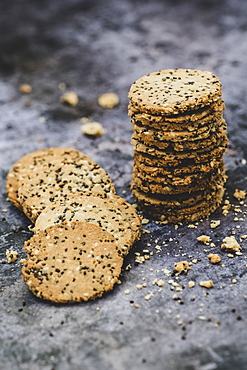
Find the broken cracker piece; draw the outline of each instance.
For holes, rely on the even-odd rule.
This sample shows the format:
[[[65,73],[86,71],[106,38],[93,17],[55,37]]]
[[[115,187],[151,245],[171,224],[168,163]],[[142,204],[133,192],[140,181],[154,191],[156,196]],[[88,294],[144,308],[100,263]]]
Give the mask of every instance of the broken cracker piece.
[[[241,249],[241,247],[234,236],[229,236],[231,237],[226,237],[223,239],[223,243],[221,245],[221,249],[223,249],[227,251],[227,252],[230,251],[239,252]]]
[[[210,237],[205,235],[202,235],[198,237],[197,240],[202,242],[206,245],[209,245],[209,243],[211,240],[211,238]]]
[[[221,261],[221,257],[217,254],[214,254],[212,253],[208,255],[208,257],[210,261],[210,262],[214,264],[219,262]]]
[[[26,94],[30,94],[32,92],[32,88],[31,85],[27,84],[22,84],[21,86],[20,84],[19,90],[21,93]]]
[[[245,199],[246,195],[246,191],[237,189],[235,189],[235,191],[233,195],[238,201]]]
[[[101,107],[108,108],[113,108],[119,104],[119,98],[117,94],[113,93],[107,93],[100,95],[98,98],[98,103]]]
[[[202,281],[198,284],[200,284],[200,286],[207,288],[212,288],[213,286],[214,285],[212,280],[205,280],[207,281]]]
[[[70,105],[75,106],[78,104],[79,100],[78,96],[77,95],[74,91],[69,91],[71,92],[67,92],[63,94],[60,98],[60,100],[62,103],[66,103]]]
[[[9,263],[15,262],[18,258],[18,252],[13,250],[11,250],[11,251],[7,249],[6,252],[6,256],[8,264]]]
[[[81,127],[81,131],[86,135],[93,136],[101,136],[106,133],[101,123],[97,122],[86,122],[88,123],[84,123]]]
[[[185,272],[183,273],[187,273],[190,267],[189,266],[189,262],[185,260],[186,261],[180,261],[174,264],[174,270],[179,273],[179,274]]]
[[[211,228],[213,229],[219,226],[221,222],[220,220],[211,220],[210,227]]]

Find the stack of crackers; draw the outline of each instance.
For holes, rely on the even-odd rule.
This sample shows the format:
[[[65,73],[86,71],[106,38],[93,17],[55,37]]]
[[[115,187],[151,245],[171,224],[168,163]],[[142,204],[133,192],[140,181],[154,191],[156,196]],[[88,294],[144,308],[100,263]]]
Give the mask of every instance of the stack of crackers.
[[[222,97],[222,85],[218,78],[210,72],[197,70],[183,69],[168,69],[148,74],[138,79],[131,87],[129,93],[130,101],[128,111],[134,129],[131,142],[134,148],[134,157],[133,176],[131,188],[138,204],[149,216],[168,222],[195,221],[208,216],[218,208],[223,198],[226,177],[223,160],[223,156],[228,144],[226,123],[223,117],[223,111],[225,107]]]
[[[30,290],[38,297],[58,302],[69,302],[85,300],[99,297],[106,291],[111,290],[119,278],[124,256],[128,253],[132,245],[141,237],[141,219],[132,206],[124,199],[116,195],[115,188],[110,178],[102,168],[85,154],[75,149],[49,148],[27,154],[14,164],[8,174],[6,187],[9,199],[20,209],[25,213],[34,224],[34,236],[24,244],[24,248],[28,255],[28,260],[23,264],[22,275]]]

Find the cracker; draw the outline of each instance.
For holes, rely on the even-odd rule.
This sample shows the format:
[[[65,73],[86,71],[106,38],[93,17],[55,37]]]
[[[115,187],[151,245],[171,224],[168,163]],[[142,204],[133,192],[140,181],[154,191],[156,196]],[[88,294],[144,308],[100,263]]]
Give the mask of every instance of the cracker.
[[[64,165],[57,163],[51,164],[47,170],[47,166],[40,172],[40,168],[36,171],[32,171],[28,180],[21,184],[18,193],[18,198],[26,215],[34,222],[43,209],[48,206],[65,199],[71,194],[76,194],[81,195],[89,192],[101,197],[106,197],[108,193],[115,193],[115,189],[110,178],[103,169],[94,162],[82,161],[76,161],[69,164],[64,164]]]
[[[187,69],[169,69],[151,73],[140,78],[134,83],[132,85],[129,92],[130,101],[138,107],[140,111],[145,112],[159,114],[178,114],[182,112],[201,108],[208,105],[218,99],[222,92],[222,85],[216,75],[208,71],[204,71]]]
[[[228,145],[228,141],[227,137],[222,137],[217,143],[205,149],[201,148],[197,150],[191,150],[178,152],[162,150],[154,146],[149,146],[144,144],[140,142],[136,142],[134,146],[135,151],[142,153],[147,154],[157,159],[158,158],[165,161],[175,161],[179,160],[188,159],[188,158],[193,159],[196,163],[200,163],[222,157]]]
[[[7,177],[6,188],[7,193],[9,198],[18,208],[22,208],[20,203],[18,199],[18,195],[19,183],[29,176],[31,171],[41,165],[47,165],[47,166],[55,161],[60,161],[60,163],[69,163],[72,161],[85,160],[92,161],[88,156],[81,152],[77,150],[70,148],[52,148],[42,149],[29,153],[20,158],[12,167],[8,173]]]
[[[180,125],[180,126],[190,124],[197,125],[204,121],[208,121],[211,117],[219,114],[221,115],[225,108],[225,104],[221,96],[219,99],[210,104],[200,108],[196,110],[185,111],[178,114],[165,115],[153,112],[140,111],[139,107],[134,105],[133,102],[130,102],[128,108],[128,114],[132,117],[136,117],[145,118],[152,122],[152,126],[157,123],[165,124]]]
[[[164,140],[173,142],[180,141],[188,141],[186,140],[192,141],[204,139],[208,137],[218,129],[222,124],[222,117],[217,121],[215,121],[207,125],[204,125],[200,127],[194,128],[194,130],[187,130],[186,127],[182,130],[177,131],[173,129],[164,130],[162,129],[157,129],[152,127],[146,126],[141,126],[137,124],[139,123],[133,125],[133,129],[136,136],[140,137],[140,139],[144,137],[149,141],[164,141]]]
[[[92,195],[79,196],[77,195],[70,195],[66,200],[62,201],[58,204],[50,205],[44,209],[36,220],[34,229],[36,233],[39,230],[43,230],[52,225],[56,225],[66,221],[69,224],[75,221],[87,222],[95,224],[99,226],[113,235],[117,241],[119,245],[123,255],[126,255],[133,243],[139,239],[141,234],[141,217],[137,214],[135,209],[125,200],[117,195],[108,197],[103,199]]]
[[[219,197],[221,198],[224,191],[223,185],[216,184],[216,186],[197,191],[188,192],[176,194],[170,194],[146,193],[136,186],[132,186],[132,192],[135,198],[140,205],[144,207],[148,207],[152,208],[154,212],[157,210],[173,208],[177,209],[192,206],[204,200],[208,202]]]
[[[148,181],[158,183],[165,183],[174,185],[178,186],[179,185],[188,185],[192,183],[196,180],[203,181],[204,178],[206,178],[219,171],[222,172],[223,170],[223,160],[222,160],[220,165],[216,167],[211,168],[206,172],[202,172],[188,173],[184,172],[179,175],[175,175],[174,173],[164,173],[160,172],[155,175],[154,173],[150,174],[145,171],[145,169],[144,169],[140,171],[140,167],[138,165],[134,164],[133,169],[133,177],[136,178],[136,177],[141,179],[145,181]]]
[[[156,148],[160,150],[175,151],[196,150],[206,148],[210,149],[210,147],[213,147],[219,140],[223,138],[227,139],[227,130],[226,125],[224,120],[221,125],[218,126],[217,130],[211,132],[204,138],[196,138],[193,140],[188,139],[183,141],[184,140],[175,141],[171,140],[167,141],[163,140],[160,140],[150,137],[150,135],[139,135],[135,131],[132,136],[131,141],[134,147],[139,144],[143,144],[147,146]]]
[[[187,184],[183,185],[176,185],[169,183],[161,183],[151,182],[147,180],[140,179],[140,178],[133,175],[132,183],[131,185],[132,187],[136,185],[139,188],[144,192],[149,193],[149,192],[153,193],[166,194],[177,194],[187,192],[189,193],[193,191],[202,190],[208,187],[213,187],[217,184],[224,184],[226,180],[226,176],[223,170],[221,173],[213,172],[208,176],[202,179],[197,179],[197,178],[188,185]]]
[[[74,302],[85,301],[102,296],[104,292],[111,290],[118,281],[123,261],[119,249],[117,242],[111,234],[103,230],[98,226],[92,224],[81,222],[76,222],[69,225],[64,224],[52,226],[43,231],[41,231],[25,243],[24,247],[28,254],[28,260],[22,269],[22,275],[25,282],[29,288],[37,297],[56,302]]]
[[[224,193],[224,187],[217,185],[217,189],[214,191],[212,191],[212,195],[210,199],[200,201],[190,206],[183,204],[180,206],[171,205],[171,207],[166,207],[156,201],[158,205],[154,206],[153,201],[150,203],[143,201],[139,198],[135,198],[139,207],[143,210],[148,217],[158,219],[162,221],[166,221],[174,223],[183,222],[191,222],[198,221],[199,219],[208,217],[212,213],[221,205]],[[133,193],[135,196],[136,194],[134,191]],[[193,199],[193,196],[190,197]]]
[[[153,159],[147,155],[141,153],[135,152],[134,155],[134,167],[138,168],[139,172],[143,172],[151,176],[155,176],[166,175],[170,177],[177,176],[188,175],[198,173],[198,174],[202,173],[211,172],[215,168],[220,166],[223,162],[222,158],[218,159],[214,159],[208,162],[201,163],[197,164],[193,160],[189,160],[185,159],[180,161],[175,161],[175,165],[171,162],[162,161],[156,158]]]

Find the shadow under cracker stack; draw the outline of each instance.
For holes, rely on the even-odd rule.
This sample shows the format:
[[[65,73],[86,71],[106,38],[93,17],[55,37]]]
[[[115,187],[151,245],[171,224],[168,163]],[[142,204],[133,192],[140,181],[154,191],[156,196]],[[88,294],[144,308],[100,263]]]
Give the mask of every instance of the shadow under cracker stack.
[[[223,117],[225,106],[222,96],[222,86],[217,76],[208,71],[184,69],[168,69],[147,74],[134,82],[129,91],[129,101],[128,111],[133,127],[133,133],[131,141],[134,148],[134,161],[131,188],[138,205],[146,214],[155,219],[171,222],[192,222],[207,217],[220,206],[224,193],[224,186],[226,179],[223,156],[228,144],[226,123]]]

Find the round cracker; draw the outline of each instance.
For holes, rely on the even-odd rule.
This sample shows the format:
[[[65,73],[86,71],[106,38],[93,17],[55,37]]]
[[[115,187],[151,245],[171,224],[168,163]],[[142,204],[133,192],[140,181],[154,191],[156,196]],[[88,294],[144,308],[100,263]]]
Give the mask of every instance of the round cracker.
[[[79,195],[69,195],[65,201],[62,201],[58,204],[50,205],[43,210],[36,220],[35,224],[34,231],[43,230],[52,225],[56,225],[66,221],[69,224],[75,221],[87,222],[95,224],[99,226],[113,235],[117,241],[119,245],[123,255],[126,255],[133,243],[139,239],[141,232],[141,218],[133,207],[125,200],[117,195],[104,198],[100,198],[93,195],[77,196]]]
[[[208,105],[218,99],[222,92],[222,86],[217,76],[208,71],[204,71],[187,69],[167,69],[151,73],[140,78],[131,86],[128,96],[133,104],[138,107],[141,112],[149,112],[157,114],[177,114],[186,111],[197,109]]]
[[[20,158],[12,167],[8,173],[7,177],[6,186],[6,190],[9,198],[14,204],[17,208],[22,208],[20,203],[18,199],[18,191],[20,183],[30,176],[30,171],[37,169],[38,167],[46,165],[47,166],[55,161],[62,163],[69,163],[72,161],[85,160],[93,162],[87,155],[75,149],[69,148],[62,148],[57,147],[51,148],[41,149],[27,154]]]
[[[75,194],[82,195],[89,192],[103,198],[107,196],[107,193],[115,194],[115,188],[110,178],[102,168],[94,162],[82,161],[77,161],[69,164],[51,163],[48,169],[45,165],[42,170],[41,168],[31,172],[28,181],[26,178],[23,184],[19,187],[18,196],[19,201],[22,205],[23,210],[33,223],[44,208],[50,205],[65,199],[71,194]]]
[[[92,224],[80,222],[76,222],[69,225],[64,224],[52,226],[43,231],[41,231],[25,243],[24,247],[29,255],[29,259],[22,269],[22,275],[25,282],[33,293],[38,297],[56,302],[74,302],[85,301],[102,296],[104,292],[111,290],[118,280],[121,270],[123,259],[120,254],[118,245],[114,237],[109,233],[103,230],[98,226]]]

